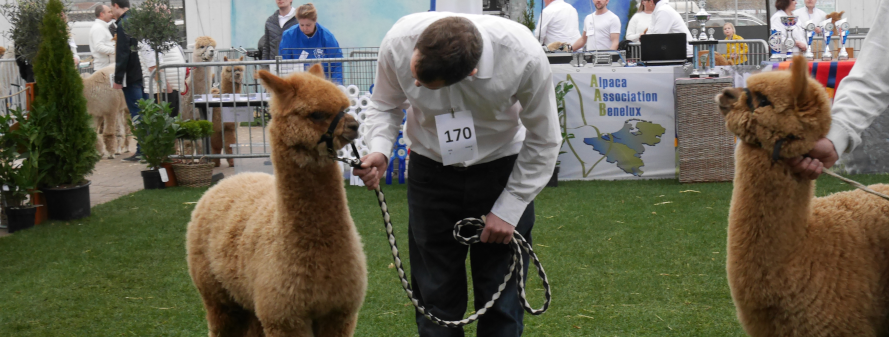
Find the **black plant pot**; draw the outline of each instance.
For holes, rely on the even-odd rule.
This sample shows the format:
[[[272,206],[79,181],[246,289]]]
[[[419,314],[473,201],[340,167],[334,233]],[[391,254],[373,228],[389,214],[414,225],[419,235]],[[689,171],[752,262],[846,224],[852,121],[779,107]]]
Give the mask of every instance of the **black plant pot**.
[[[165,189],[165,183],[161,179],[160,172],[157,170],[142,170],[141,174],[143,181],[144,189]]]
[[[49,219],[66,221],[78,219],[86,217],[90,215],[90,207],[89,186],[92,182],[87,182],[86,184],[69,188],[47,188],[41,189],[46,201],[47,210]]]
[[[33,227],[35,222],[35,215],[37,210],[37,206],[29,206],[31,207],[15,208],[7,208],[6,212],[8,220],[8,231],[11,233],[21,230]]]
[[[551,177],[551,178],[546,185],[546,187],[558,187],[558,175],[560,168],[559,166],[555,166],[554,171]]]

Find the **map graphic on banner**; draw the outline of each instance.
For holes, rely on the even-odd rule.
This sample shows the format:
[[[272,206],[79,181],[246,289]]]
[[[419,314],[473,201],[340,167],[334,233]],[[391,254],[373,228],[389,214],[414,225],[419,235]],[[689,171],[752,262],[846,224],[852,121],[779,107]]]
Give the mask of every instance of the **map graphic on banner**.
[[[556,83],[563,81],[574,86],[564,95],[565,115],[559,121],[565,133],[565,139],[560,154],[560,180],[593,179],[652,179],[675,178],[675,121],[673,111],[674,101],[672,83],[673,77],[672,68],[655,71],[644,69],[625,69],[620,73],[603,71],[602,67],[586,73],[581,72],[565,73],[554,72],[553,76]]]
[[[661,138],[667,129],[658,124],[638,119],[631,119],[626,121],[623,127],[620,131],[594,138],[585,138],[584,143],[593,147],[596,151],[605,156],[608,163],[616,163],[618,167],[628,174],[632,174],[636,176],[640,176],[644,173],[641,169],[645,164],[641,157],[645,150],[644,145],[654,146],[661,142]]]

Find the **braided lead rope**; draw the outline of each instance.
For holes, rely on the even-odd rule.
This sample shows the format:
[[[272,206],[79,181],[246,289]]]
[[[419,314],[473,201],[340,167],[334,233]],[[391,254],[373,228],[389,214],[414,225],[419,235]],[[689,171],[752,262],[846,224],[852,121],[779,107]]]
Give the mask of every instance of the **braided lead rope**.
[[[517,291],[522,300],[524,309],[534,315],[539,315],[546,311],[549,306],[551,299],[550,286],[539,260],[525,239],[519,234],[515,232],[510,244],[514,252],[513,257],[503,281],[496,292],[483,308],[466,318],[458,321],[446,321],[432,315],[414,296],[409,282],[406,277],[398,251],[390,216],[384,194],[379,186],[375,190],[382,213],[390,247],[392,252],[394,261],[402,286],[415,308],[425,317],[437,325],[453,328],[465,326],[474,322],[487,312],[495,303],[502,293],[511,277],[515,274],[518,279],[517,286]],[[521,256],[521,250],[525,250],[533,260],[538,269],[538,273],[543,281],[545,292],[545,303],[541,309],[532,309],[525,297],[523,277],[523,262]],[[469,238],[458,235],[463,226],[469,225],[482,228],[484,223],[480,220],[475,218],[468,218],[456,223],[454,231],[454,237],[458,242],[467,245],[480,241],[478,232]],[[515,268],[518,263],[519,269]]]
[[[844,177],[840,175],[825,169],[821,172],[829,175],[841,180],[851,185],[868,193],[870,193],[880,197],[884,199],[889,200],[889,195],[884,194],[877,192],[858,182]]]

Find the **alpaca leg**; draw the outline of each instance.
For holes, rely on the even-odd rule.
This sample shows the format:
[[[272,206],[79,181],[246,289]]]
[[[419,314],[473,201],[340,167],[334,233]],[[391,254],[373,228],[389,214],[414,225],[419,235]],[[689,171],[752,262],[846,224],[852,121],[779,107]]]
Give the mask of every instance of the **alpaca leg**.
[[[93,116],[93,120],[96,127],[97,136],[96,147],[97,152],[100,154],[100,159],[106,156],[105,149],[103,143],[102,137],[103,131],[104,118],[100,116]]]
[[[214,108],[213,111],[212,121],[213,123],[213,133],[211,137],[211,154],[221,154],[223,149],[222,134],[223,130],[223,126],[221,112],[221,108]],[[220,167],[220,159],[213,159],[214,167]]]
[[[263,332],[266,337],[303,337],[324,336],[322,335],[316,335],[313,333],[311,323],[299,318],[292,318],[285,322],[281,322],[263,323]]]
[[[352,336],[357,325],[357,313],[338,313],[317,320],[313,328],[315,336],[350,337]]]
[[[249,336],[249,332],[256,331],[254,325],[259,322],[252,313],[234,304],[230,304],[210,303],[206,301],[204,302],[207,313],[207,319],[210,337],[236,337]]]
[[[224,128],[224,148],[225,152],[229,154],[233,154],[233,150],[231,145],[236,144],[235,123],[225,123]],[[227,159],[229,167],[234,167],[234,162],[232,158]]]
[[[118,117],[116,113],[112,113],[104,118],[104,122],[105,126],[103,129],[103,134],[105,149],[106,154],[108,159],[114,159],[115,150],[117,146],[116,141],[116,134],[119,127],[116,127],[119,123]]]

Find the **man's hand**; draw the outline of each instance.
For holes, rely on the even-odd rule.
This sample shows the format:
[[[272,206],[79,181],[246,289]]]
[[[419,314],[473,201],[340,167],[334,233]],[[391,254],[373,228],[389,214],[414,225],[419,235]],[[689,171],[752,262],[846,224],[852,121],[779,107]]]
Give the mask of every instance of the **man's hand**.
[[[800,50],[801,51],[806,51],[807,49],[807,44],[801,41],[796,41],[796,45]]]
[[[507,244],[511,241],[515,227],[504,221],[494,214],[489,212],[485,219],[485,226],[480,237],[481,242],[486,243],[494,243]]]
[[[821,34],[822,32],[822,31],[821,27],[817,27],[816,25],[814,32],[815,31],[816,34]]]
[[[166,86],[166,92],[167,94],[171,94],[173,91],[172,87],[168,84]]]
[[[122,84],[120,84],[114,83],[113,85],[113,89],[123,89],[123,88]]]
[[[356,168],[351,172],[362,179],[368,190],[375,190],[379,185],[380,180],[384,173],[385,173],[388,166],[388,162],[386,156],[378,152],[374,152],[361,158],[362,164],[360,169]]]
[[[802,157],[790,158],[785,161],[791,166],[792,171],[802,177],[813,180],[817,178],[822,173],[823,169],[832,167],[838,161],[838,154],[832,142],[826,138],[822,138],[815,142],[815,146],[808,154],[809,158]]]

